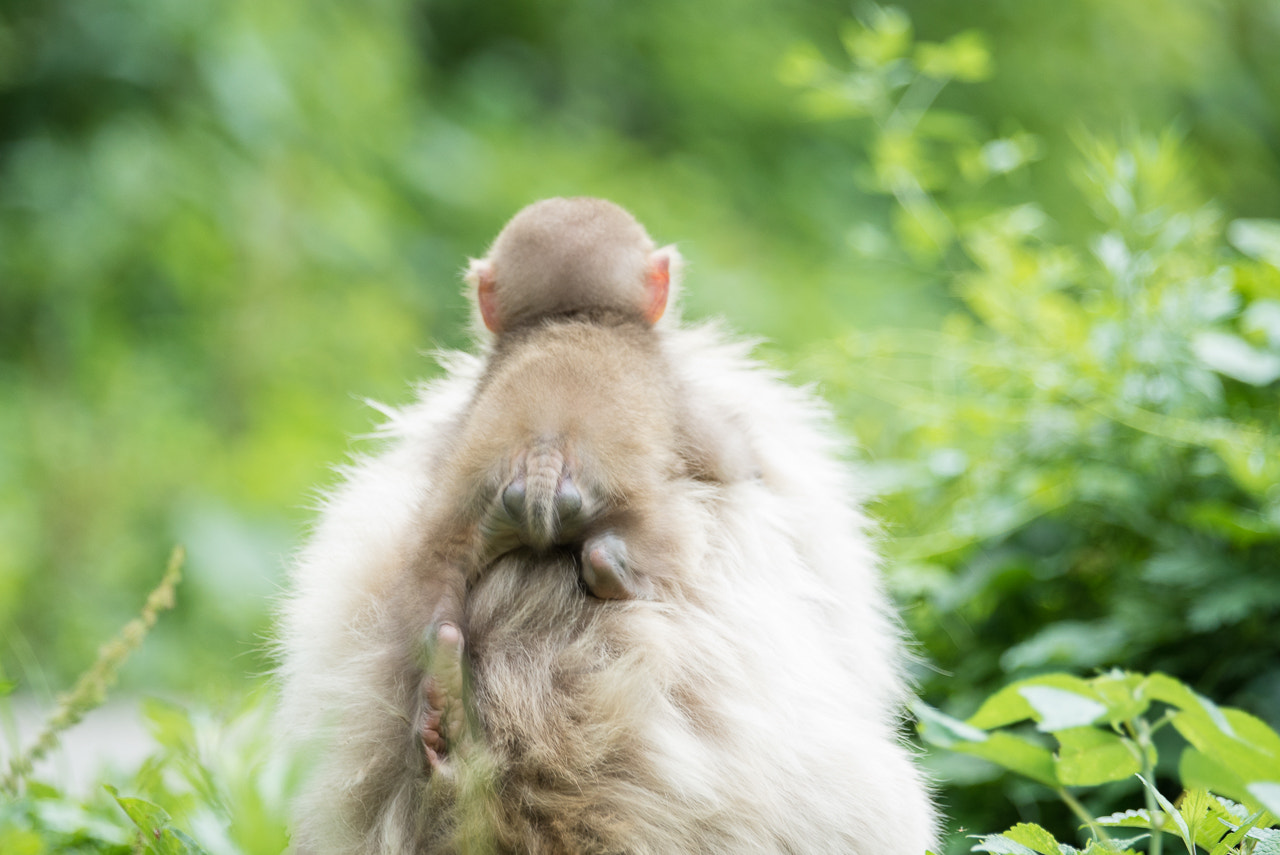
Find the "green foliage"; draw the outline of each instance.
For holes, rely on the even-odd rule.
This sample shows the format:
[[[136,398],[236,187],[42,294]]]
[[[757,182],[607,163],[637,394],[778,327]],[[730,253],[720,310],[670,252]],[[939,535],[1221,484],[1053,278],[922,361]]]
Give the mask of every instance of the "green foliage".
[[[388,0],[201,4],[14,0],[0,10],[0,691],[69,685],[98,642],[132,613],[166,542],[188,543],[187,594],[122,676],[125,683],[237,697],[264,662],[269,596],[310,512],[298,504],[375,418],[357,397],[404,402],[423,347],[460,342],[464,315],[456,272],[514,209],[540,195],[587,193],[616,198],[681,245],[691,262],[688,314],[726,314],[733,325],[779,342],[771,355],[819,384],[865,449],[896,595],[936,672],[919,675],[925,696],[959,722],[1003,686],[1062,668],[1086,675],[1116,666],[1175,675],[1199,692],[1280,722],[1280,576],[1280,444],[1276,394],[1280,381],[1280,162],[1274,141],[1280,95],[1274,4],[1233,1],[958,4],[918,0],[896,7],[801,4],[638,0],[624,4]],[[1045,787],[1086,787],[1079,801],[1095,817],[1150,791],[1137,783],[1133,736],[1078,720],[1096,703],[1079,680],[1030,686],[1047,731],[994,726],[981,750],[1026,776],[998,778],[979,750],[933,755],[952,823],[982,830],[1025,823],[990,845],[1041,851],[1071,823],[1071,811]],[[147,710],[160,750],[137,779],[114,782],[136,808],[151,836],[187,832],[212,853],[281,851],[288,772],[264,763],[262,708],[254,703],[222,724],[163,704]],[[137,835],[118,804],[101,792],[87,802],[28,780],[21,798],[0,807],[0,851],[127,851]],[[1248,805],[1249,763],[1198,716],[1153,736],[1160,763],[1146,781],[1208,788]],[[1201,795],[1178,803],[1186,829],[1247,821],[1228,804]],[[72,690],[74,716],[90,708],[120,661]],[[1163,739],[1187,740],[1176,769]],[[1229,845],[1272,846],[1257,834]],[[51,721],[50,740],[74,717]]]
[[[921,704],[918,711],[922,737],[935,746],[975,756],[1028,777],[1053,790],[1091,831],[1085,853],[1135,852],[1134,845],[1146,840],[1145,852],[1160,853],[1165,833],[1178,837],[1191,855],[1200,850],[1216,855],[1268,852],[1280,844],[1280,780],[1280,734],[1243,711],[1220,707],[1168,675],[1115,671],[1087,680],[1059,672],[1012,683],[991,696],[964,722]],[[1020,823],[1003,834],[983,836],[972,851],[1048,855],[1080,851],[1058,843],[1048,831],[1036,824]],[[1079,801],[1079,789],[1136,778],[1141,784],[1146,806],[1094,819]],[[1175,807],[1152,783],[1161,754],[1170,748],[1157,746],[1157,734],[1169,726],[1181,736],[1179,778],[1186,790]],[[1114,829],[1144,829],[1148,834],[1117,840]],[[1036,726],[1030,732],[1020,725],[1029,719]]]
[[[1280,222],[1227,219],[1203,197],[1187,142],[1178,135],[1074,133],[1074,195],[1058,197],[1054,208],[1019,193],[1020,177],[1054,154],[1021,130],[994,138],[969,118],[939,107],[943,84],[987,76],[981,40],[960,37],[923,49],[902,12],[882,9],[843,36],[849,62],[831,65],[800,49],[784,72],[813,95],[819,113],[861,116],[870,123],[861,156],[865,188],[893,200],[890,236],[863,231],[864,252],[948,283],[957,307],[935,330],[857,332],[812,348],[800,371],[817,380],[867,446],[867,473],[896,558],[890,581],[938,673],[922,675],[926,697],[941,697],[949,710],[970,711],[999,685],[1050,669],[1136,668],[1184,675],[1202,692],[1248,705],[1280,721],[1280,637],[1271,628],[1280,606],[1280,491],[1280,426],[1276,419],[1280,353]],[[1002,730],[966,750],[1047,785],[1091,785],[1131,774],[1141,759],[1123,740],[1089,729],[1062,731],[1058,755]],[[997,792],[1025,807],[1044,796],[1011,783],[958,794],[960,822],[980,827],[1000,823]],[[1057,685],[1035,688],[1064,721],[1089,711]],[[1191,752],[1186,762],[1228,796],[1245,799],[1239,784],[1214,777],[1205,753]],[[943,769],[977,782],[990,770],[940,759]],[[1112,788],[1095,794],[1100,808],[1116,795]]]
[[[133,851],[130,841],[131,836],[122,824],[119,807],[100,799],[85,804],[52,787],[32,784],[22,797],[0,801],[0,850],[9,855],[42,855],[46,853],[67,853],[71,855],[124,855]]]
[[[185,554],[180,547],[173,551],[167,568],[159,584],[148,597],[139,616],[126,624],[117,637],[101,648],[97,660],[80,677],[71,691],[59,699],[58,707],[50,717],[44,729],[29,748],[13,756],[8,765],[8,770],[0,780],[0,792],[15,794],[36,763],[56,745],[60,734],[80,721],[86,713],[101,705],[124,663],[141,645],[148,632],[153,628],[161,611],[172,608]]]
[[[113,784],[102,785],[110,800],[97,793],[85,800],[33,779],[33,765],[57,745],[60,735],[103,702],[124,660],[139,647],[162,610],[172,608],[184,552],[176,548],[159,586],[152,592],[138,617],[129,622],[115,639],[103,646],[97,661],[79,677],[73,690],[62,698],[33,744],[23,752],[14,750],[0,788],[6,796],[0,808],[0,851],[7,853],[153,853],[157,855],[202,855],[205,851],[182,827],[198,828],[216,853],[280,853],[286,847],[285,802],[297,774],[272,746],[268,695],[249,696],[232,715],[219,719],[194,716],[181,706],[150,700],[144,710],[156,750],[132,778],[127,789],[142,795],[121,796]]]
[[[272,747],[269,695],[257,694],[242,701],[240,707],[224,715],[194,714],[181,706],[150,701],[144,712],[157,749],[135,773],[86,797],[28,780],[21,793],[0,803],[0,852],[16,854],[54,852],[115,855],[131,852],[159,855],[277,855],[287,847],[286,800],[298,775]]]
[[[121,808],[139,829],[138,843],[135,848],[147,853],[157,855],[207,855],[187,834],[171,825],[169,815],[160,807],[141,799],[120,797],[114,787],[106,787]]]

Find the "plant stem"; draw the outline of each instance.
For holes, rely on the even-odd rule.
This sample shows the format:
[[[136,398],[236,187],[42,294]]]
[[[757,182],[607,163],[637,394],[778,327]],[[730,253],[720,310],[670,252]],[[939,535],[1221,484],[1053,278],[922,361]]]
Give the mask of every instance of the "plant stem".
[[[0,792],[16,795],[22,782],[32,771],[36,763],[58,744],[60,734],[76,724],[89,712],[103,703],[108,689],[115,683],[120,669],[131,654],[139,647],[148,631],[154,626],[160,612],[173,607],[175,588],[180,579],[185,553],[182,547],[175,546],[160,584],[149,594],[141,613],[124,627],[116,638],[102,647],[93,665],[79,677],[71,691],[61,696],[57,707],[45,723],[44,729],[26,752],[13,758],[5,775],[0,780]]]
[[[1133,724],[1132,731],[1140,750],[1143,767],[1143,778],[1148,781],[1155,782],[1153,755],[1154,753],[1151,737],[1151,728],[1145,718],[1137,718]],[[1152,834],[1149,855],[1162,855],[1163,831],[1155,826],[1155,818],[1160,810],[1150,787],[1143,787],[1144,799],[1148,813],[1152,820]],[[1163,821],[1159,824],[1163,827]]]
[[[1096,823],[1094,818],[1088,810],[1073,796],[1065,788],[1059,787],[1056,791],[1059,797],[1089,828],[1095,839],[1101,842],[1109,844],[1113,842],[1103,828]]]

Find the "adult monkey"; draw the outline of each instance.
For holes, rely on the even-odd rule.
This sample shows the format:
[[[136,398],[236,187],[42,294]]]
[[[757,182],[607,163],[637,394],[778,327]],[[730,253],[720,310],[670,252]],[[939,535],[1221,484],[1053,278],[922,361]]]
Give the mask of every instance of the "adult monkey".
[[[296,845],[307,853],[510,852],[796,852],[921,853],[933,840],[934,816],[925,788],[897,734],[903,696],[898,632],[880,588],[875,562],[820,405],[750,360],[712,328],[682,328],[669,314],[654,327],[683,394],[735,424],[748,426],[760,478],[690,480],[667,494],[666,517],[682,520],[683,556],[654,598],[597,599],[579,585],[583,565],[573,552],[510,551],[475,575],[464,602],[473,724],[448,728],[448,761],[427,762],[420,740],[424,682],[461,697],[460,637],[427,627],[404,570],[421,555],[422,511],[437,487],[430,464],[446,453],[486,371],[482,359],[456,354],[445,359],[446,377],[427,387],[416,405],[390,415],[387,450],[350,468],[294,570],[294,591],[282,620],[283,729],[314,750],[315,772],[298,803]]]

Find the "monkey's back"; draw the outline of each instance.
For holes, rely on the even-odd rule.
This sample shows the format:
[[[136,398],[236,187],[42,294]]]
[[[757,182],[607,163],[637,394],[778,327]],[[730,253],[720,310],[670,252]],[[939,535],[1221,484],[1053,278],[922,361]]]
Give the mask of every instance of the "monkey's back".
[[[391,449],[358,467],[332,501],[296,573],[297,589],[284,626],[285,724],[297,737],[319,741],[318,772],[301,802],[298,838],[306,852],[377,853],[488,851],[546,853],[824,852],[869,855],[921,852],[932,840],[934,818],[925,788],[895,730],[902,697],[898,635],[877,580],[875,561],[813,400],[787,386],[706,330],[669,332],[663,347],[686,389],[738,414],[753,430],[764,478],[724,486],[689,480],[671,498],[688,536],[688,556],[662,584],[656,601],[600,601],[582,591],[573,556],[512,553],[492,565],[468,596],[467,641],[478,726],[473,741],[458,744],[453,778],[429,778],[401,709],[420,672],[388,681],[387,637],[396,631],[383,599],[413,534],[413,499],[429,490],[432,475],[413,461],[429,460],[437,452],[443,427],[464,410],[481,366],[462,358],[418,406],[393,416]]]

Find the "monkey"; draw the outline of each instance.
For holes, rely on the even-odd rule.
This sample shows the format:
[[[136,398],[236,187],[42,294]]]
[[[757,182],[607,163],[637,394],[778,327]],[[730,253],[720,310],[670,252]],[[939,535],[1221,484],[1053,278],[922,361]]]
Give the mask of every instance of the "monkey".
[[[451,680],[438,681],[428,672],[423,719],[424,750],[434,769],[441,765],[448,730],[460,727],[459,684],[465,586],[495,557],[519,545],[542,551],[566,542],[581,543],[581,579],[594,596],[610,599],[654,596],[653,577],[680,561],[681,521],[671,515],[669,496],[689,476],[726,483],[750,475],[753,468],[744,432],[680,393],[653,328],[665,311],[674,267],[677,277],[683,262],[674,246],[659,248],[630,213],[605,200],[554,198],[527,206],[502,229],[486,258],[471,262],[466,277],[485,329],[496,337],[473,400],[454,430],[447,454],[435,464],[442,487],[428,504],[421,553],[408,584],[420,589],[436,637],[442,632]]]
[[[644,581],[631,572],[625,538],[615,531],[630,519],[659,513],[662,476],[678,470],[724,482],[750,473],[749,450],[740,430],[716,421],[716,413],[698,411],[677,389],[652,328],[665,311],[673,271],[683,264],[674,246],[657,249],[640,224],[626,211],[601,199],[556,199],[532,204],[512,219],[498,236],[488,257],[471,263],[466,277],[486,329],[496,336],[496,343],[444,467],[444,505],[425,539],[440,566],[474,565],[507,549],[516,540],[541,551],[572,536],[605,513],[615,522],[584,541],[583,578],[596,597],[620,598],[644,595]]]
[[[907,689],[903,636],[882,587],[869,524],[860,509],[856,480],[822,402],[751,359],[748,348],[713,325],[683,325],[671,306],[649,329],[681,400],[696,402],[688,419],[679,405],[648,412],[677,456],[633,519],[565,513],[571,525],[550,535],[553,546],[539,550],[505,507],[503,479],[481,480],[469,512],[493,531],[470,541],[481,568],[464,593],[458,627],[430,623],[437,604],[406,569],[423,559],[424,508],[453,488],[452,475],[432,463],[449,458],[466,431],[458,431],[494,383],[495,369],[487,357],[461,353],[441,355],[444,376],[422,388],[416,404],[388,411],[382,450],[356,460],[328,496],[313,533],[295,561],[278,628],[281,733],[311,764],[295,806],[294,848],[300,853],[590,853],[763,852],[920,853],[933,844],[937,820],[928,788],[897,730]],[[657,569],[623,577],[637,588],[617,598],[594,595],[579,546],[611,532],[626,546],[650,535],[672,552]],[[721,465],[714,455],[698,453],[699,440],[725,424],[749,428],[749,475],[699,473]],[[433,679],[448,686],[438,714],[450,718],[447,763],[423,759],[423,687]],[[700,412],[719,414],[711,430],[699,430]],[[497,302],[502,303],[501,265],[495,263]],[[559,473],[591,481],[571,464]],[[552,327],[591,327],[561,318]],[[485,312],[476,275],[476,313]]]

